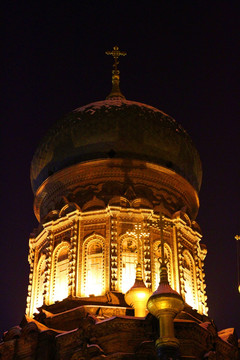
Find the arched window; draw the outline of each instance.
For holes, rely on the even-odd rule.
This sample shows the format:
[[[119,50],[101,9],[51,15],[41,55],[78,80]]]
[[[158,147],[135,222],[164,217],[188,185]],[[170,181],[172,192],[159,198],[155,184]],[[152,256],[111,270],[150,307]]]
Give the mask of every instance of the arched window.
[[[186,303],[194,308],[197,308],[196,300],[195,283],[195,274],[194,263],[192,257],[188,251],[184,251],[183,254],[183,264],[182,262],[183,267],[183,271],[185,290],[185,299]]]
[[[86,246],[85,255],[86,263],[85,268],[86,266],[85,292],[85,296],[93,295],[97,296],[102,294],[104,290],[103,263],[103,245],[101,241],[97,240],[89,241]]]
[[[160,280],[160,265],[159,258],[161,261],[162,256],[161,251],[161,243],[160,241],[156,241],[153,245],[153,291],[154,291],[158,288]],[[172,257],[172,253],[171,249],[169,245],[165,243],[164,246],[164,253],[165,257],[167,260],[168,278],[169,284],[170,284],[172,288],[174,288],[173,283],[173,274]]]
[[[69,263],[68,252],[69,249],[68,246],[63,246],[65,247],[60,247],[59,251],[56,252],[55,257],[55,268],[54,285],[53,300],[56,301],[60,301],[67,297],[68,295],[68,267]]]
[[[37,284],[36,299],[36,303],[35,310],[43,305],[43,297],[44,289],[45,273],[46,263],[45,256],[42,256],[39,261],[38,265],[37,278]]]
[[[137,253],[137,246],[136,241],[130,238],[128,238],[123,240],[122,245],[122,293],[126,293],[133,285],[135,281],[136,275]]]

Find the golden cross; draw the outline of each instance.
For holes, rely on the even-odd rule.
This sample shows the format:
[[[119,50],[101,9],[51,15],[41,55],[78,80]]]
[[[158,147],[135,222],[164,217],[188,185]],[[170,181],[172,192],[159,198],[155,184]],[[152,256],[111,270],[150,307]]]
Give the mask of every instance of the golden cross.
[[[142,251],[142,243],[141,239],[144,237],[147,237],[151,234],[148,232],[144,232],[143,229],[142,225],[140,223],[136,223],[134,227],[134,231],[128,232],[127,231],[127,235],[135,237],[137,240],[138,247],[137,256],[137,261],[139,265],[141,262],[141,256],[140,247]]]
[[[166,264],[164,250],[164,241],[163,230],[169,226],[169,225],[172,226],[172,224],[168,221],[163,219],[165,218],[160,211],[159,217],[155,223],[153,222],[152,222],[149,224],[155,227],[159,228],[160,232],[161,245],[162,263],[162,265],[164,265]]]
[[[165,260],[164,247],[164,240],[163,231],[166,226],[166,221],[164,221],[164,217],[161,212],[159,215],[159,218],[157,222],[158,225],[160,230],[161,244],[162,261],[162,265],[165,264]]]
[[[114,71],[118,72],[117,65],[119,64],[118,59],[121,56],[125,56],[128,54],[124,51],[120,51],[118,46],[114,46],[112,51],[106,51],[105,54],[108,55],[112,55],[114,59],[114,63],[113,65]]]

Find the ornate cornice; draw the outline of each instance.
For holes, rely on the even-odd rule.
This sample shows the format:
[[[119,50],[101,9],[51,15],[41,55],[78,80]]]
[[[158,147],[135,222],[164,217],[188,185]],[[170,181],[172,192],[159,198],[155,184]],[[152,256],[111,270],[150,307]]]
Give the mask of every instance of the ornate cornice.
[[[179,206],[186,206],[192,217],[195,218],[199,207],[198,195],[194,189],[186,180],[176,173],[170,170],[160,166],[140,161],[132,161],[131,168],[127,163],[120,159],[112,159],[110,160],[100,160],[74,165],[62,170],[51,176],[41,185],[36,194],[34,206],[35,215],[40,219],[40,212],[43,213],[47,203],[62,203],[65,207],[65,201],[69,198],[71,202],[78,192],[84,194],[92,194],[99,197],[98,203],[100,207],[100,201],[104,200],[106,207],[109,200],[121,192],[123,197],[127,189],[126,187],[132,183],[136,190],[141,191],[152,192],[153,199],[155,206],[167,197],[167,206],[173,206],[172,211],[177,211]],[[145,197],[148,202],[150,194],[146,194]],[[109,191],[109,186],[113,186],[110,192]],[[81,195],[81,199],[85,196]],[[172,205],[169,201],[173,201]]]

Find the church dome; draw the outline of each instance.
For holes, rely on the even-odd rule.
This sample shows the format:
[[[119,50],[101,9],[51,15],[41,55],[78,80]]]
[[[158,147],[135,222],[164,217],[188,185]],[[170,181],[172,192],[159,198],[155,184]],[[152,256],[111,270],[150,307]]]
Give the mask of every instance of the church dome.
[[[198,192],[200,190],[202,174],[200,157],[189,135],[175,120],[161,111],[148,105],[119,98],[111,99],[92,103],[74,110],[53,125],[41,142],[36,151],[31,164],[31,182],[34,193],[48,177],[60,170],[77,163],[100,159],[115,158],[123,158],[147,161],[151,163],[157,164],[174,171],[185,178]]]

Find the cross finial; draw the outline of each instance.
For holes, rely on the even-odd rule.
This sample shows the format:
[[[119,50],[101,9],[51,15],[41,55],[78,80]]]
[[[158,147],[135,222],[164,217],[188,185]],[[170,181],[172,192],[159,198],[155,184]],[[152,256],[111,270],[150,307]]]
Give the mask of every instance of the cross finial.
[[[136,223],[134,227],[134,230],[130,232],[127,231],[126,233],[127,235],[135,237],[135,238],[137,241],[137,248],[138,246],[137,255],[137,263],[140,264],[142,263],[142,248],[143,250],[142,242],[142,238],[148,237],[150,234],[149,232],[145,232],[142,225],[140,223]]]
[[[164,246],[164,240],[163,231],[166,226],[166,222],[164,221],[164,217],[160,211],[159,217],[157,222],[160,229],[161,243],[162,260],[162,264],[163,266],[165,265],[165,261]]]
[[[113,65],[114,71],[118,71],[117,66],[119,63],[118,58],[121,56],[126,56],[127,54],[126,52],[122,51],[120,51],[118,46],[114,46],[112,51],[106,51],[105,54],[108,55],[112,55],[114,59],[114,63]]]
[[[164,237],[163,232],[169,225],[171,226],[170,222],[166,220],[165,219],[164,215],[160,212],[156,222],[154,222],[150,221],[150,225],[154,227],[156,227],[160,230],[160,234],[161,258],[161,263],[163,263],[165,265],[166,262],[164,252]]]
[[[118,65],[119,63],[118,58],[121,56],[125,56],[128,54],[124,51],[120,51],[118,46],[114,46],[112,51],[106,51],[105,54],[113,56],[114,60],[113,68],[112,73],[112,90],[110,94],[108,95],[107,99],[116,98],[120,98],[118,97],[125,99],[124,95],[122,95],[122,94],[119,87],[120,78],[119,73],[120,75],[120,71],[118,69]]]

